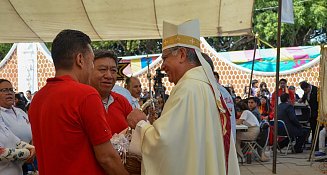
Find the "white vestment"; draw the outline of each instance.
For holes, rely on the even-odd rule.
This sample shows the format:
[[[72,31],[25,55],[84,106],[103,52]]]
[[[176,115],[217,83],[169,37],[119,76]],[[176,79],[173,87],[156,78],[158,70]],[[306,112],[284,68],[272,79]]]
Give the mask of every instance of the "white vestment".
[[[169,98],[165,105],[160,118],[155,121],[152,125],[146,124],[141,127],[141,149],[143,161],[142,162],[142,174],[151,175],[226,175],[226,172],[222,128],[219,117],[219,113],[216,104],[213,92],[205,75],[203,68],[200,66],[187,71],[172,90]],[[235,160],[235,147],[231,155],[233,155],[232,160]],[[230,169],[238,167],[237,161]]]

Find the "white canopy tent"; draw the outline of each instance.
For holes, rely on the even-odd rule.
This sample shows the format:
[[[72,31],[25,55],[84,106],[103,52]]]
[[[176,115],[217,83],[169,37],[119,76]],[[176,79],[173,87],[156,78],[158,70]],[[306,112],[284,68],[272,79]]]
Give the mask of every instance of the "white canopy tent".
[[[148,0],[47,0],[0,0],[0,43],[29,42],[51,42],[58,32],[64,29],[75,29],[83,31],[90,36],[92,40],[118,40],[141,39],[152,39],[161,38],[163,20],[178,24],[190,19],[199,19],[201,24],[201,36],[229,36],[250,34],[252,27],[252,12],[254,0]]]

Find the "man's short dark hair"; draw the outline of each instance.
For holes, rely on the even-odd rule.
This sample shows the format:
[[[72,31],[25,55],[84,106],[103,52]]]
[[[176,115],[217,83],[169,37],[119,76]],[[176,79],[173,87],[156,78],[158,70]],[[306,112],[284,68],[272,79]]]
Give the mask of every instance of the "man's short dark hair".
[[[28,90],[26,92],[31,94],[31,92],[32,91]]]
[[[259,98],[257,97],[250,97],[246,100],[250,101],[248,100],[253,100],[258,106]]]
[[[289,94],[285,93],[281,95],[280,98],[281,102],[283,103],[287,102],[289,98]]]
[[[305,82],[301,82],[300,86],[302,90],[306,89],[306,88],[310,87],[310,84],[304,81]]]
[[[73,59],[78,53],[82,53],[84,56],[89,50],[88,45],[92,43],[88,35],[80,31],[67,29],[60,32],[53,41],[52,46],[51,53],[55,68],[58,69],[70,70],[72,68],[73,64]]]
[[[127,77],[125,81],[126,87],[129,87],[131,83],[131,79],[135,78],[136,79],[138,78],[136,77],[130,76],[132,77]]]
[[[125,81],[126,86],[129,87],[131,81],[131,77],[127,77]]]
[[[118,60],[117,56],[113,51],[100,49],[101,50],[95,50],[94,52],[94,56],[95,54],[94,60],[96,60],[100,58],[104,58],[106,57],[111,58],[115,60],[116,66],[118,66]]]
[[[5,79],[0,79],[0,84],[4,82],[7,82],[11,84],[11,82],[9,80]]]
[[[252,85],[252,86],[260,81],[257,80],[255,79],[254,80],[253,79],[251,83]]]
[[[247,103],[245,100],[240,101],[239,103],[237,103],[235,107],[236,107],[236,111],[241,112],[245,110],[249,110]]]
[[[283,80],[286,84],[287,82],[287,80],[285,79],[280,79],[279,82],[280,84]]]

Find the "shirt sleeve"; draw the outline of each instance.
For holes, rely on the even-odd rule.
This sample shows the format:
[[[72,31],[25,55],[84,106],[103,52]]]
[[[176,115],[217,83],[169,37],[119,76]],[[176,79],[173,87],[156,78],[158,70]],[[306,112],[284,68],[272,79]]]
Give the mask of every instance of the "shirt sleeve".
[[[96,94],[94,94],[87,96],[82,103],[80,107],[80,111],[81,121],[85,131],[89,138],[92,144],[95,145],[101,144],[110,140],[112,136],[110,128],[106,120],[105,115],[105,110],[101,101],[100,97]]]
[[[0,162],[3,161],[9,161],[26,160],[30,155],[30,154],[29,150],[25,148],[21,149],[15,148],[6,148],[0,147]]]
[[[127,116],[133,109],[131,105],[126,98],[124,99],[123,99],[125,107],[125,119]]]
[[[289,95],[291,104],[294,105],[295,101],[295,94],[293,90],[289,90]]]
[[[243,111],[240,117],[241,120],[242,118],[245,122],[248,118],[248,111],[246,110],[244,111]]]
[[[296,126],[299,128],[302,128],[302,126],[299,122],[296,116],[295,111],[293,106],[289,105],[286,110],[287,113],[291,122]]]

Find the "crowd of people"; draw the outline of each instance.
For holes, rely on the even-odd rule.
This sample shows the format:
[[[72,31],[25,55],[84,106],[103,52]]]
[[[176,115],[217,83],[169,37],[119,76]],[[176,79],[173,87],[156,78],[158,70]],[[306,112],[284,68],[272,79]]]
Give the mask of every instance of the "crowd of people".
[[[279,79],[279,88],[277,94],[278,98],[277,99],[278,108],[277,113],[277,119],[282,120],[285,124],[291,139],[295,141],[294,149],[295,153],[302,153],[304,148],[305,141],[308,139],[311,128],[312,137],[313,139],[317,123],[318,110],[317,87],[308,83],[309,82],[303,81],[299,82],[299,85],[304,92],[302,99],[294,92],[294,86],[287,86],[287,79]],[[250,94],[250,97],[242,99],[239,95],[235,99],[235,104],[237,115],[237,124],[243,124],[248,126],[249,128],[248,132],[238,132],[237,135],[236,147],[239,155],[243,156],[241,145],[242,140],[256,140],[260,130],[259,128],[261,122],[274,120],[274,116],[276,99],[276,92],[270,93],[265,82],[260,82],[260,86],[258,80],[253,80],[250,92],[246,92],[245,94]],[[310,109],[310,116],[307,116],[310,128],[309,126],[300,124],[294,108],[295,103],[305,103]],[[287,138],[278,140],[278,148],[281,149],[289,145],[290,140]],[[273,142],[272,135],[273,137],[273,130],[271,130],[269,141],[270,146]],[[279,127],[279,134],[283,135],[284,131]],[[266,160],[266,156],[262,154],[263,160]],[[320,144],[324,146],[325,142]]]
[[[299,83],[304,92],[303,98],[297,97],[293,89],[287,86],[287,79],[279,80],[279,91],[270,93],[265,82],[252,81],[251,97],[243,98],[235,94],[232,85],[224,88],[219,82],[219,77],[209,56],[200,52],[199,24],[196,19],[179,25],[164,23],[162,63],[161,68],[167,74],[169,81],[176,84],[169,95],[151,94],[142,87],[138,77],[127,77],[124,87],[116,85],[118,68],[118,60],[114,52],[106,50],[92,50],[90,38],[84,33],[76,30],[63,30],[53,40],[51,53],[56,72],[55,77],[47,79],[47,84],[32,97],[31,91],[26,91],[26,99],[23,93],[16,94],[11,82],[0,78],[0,173],[18,175],[29,173],[23,163],[33,163],[36,155],[39,173],[49,175],[58,173],[58,166],[62,174],[129,174],[122,163],[122,159],[109,140],[116,134],[125,133],[128,128],[132,128],[135,142],[131,143],[135,154],[142,156],[142,174],[157,175],[201,174],[232,175],[240,174],[238,164],[237,154],[243,159],[242,140],[256,140],[260,132],[260,122],[273,119],[275,102],[278,101],[278,119],[284,121],[291,136],[296,139],[295,152],[299,153],[303,151],[303,145],[308,134],[296,118],[294,107],[295,101],[307,103],[311,107],[310,125],[313,134],[315,130],[317,115],[317,88],[305,81]],[[149,100],[155,104],[155,116],[151,116],[151,104],[149,112],[143,109]],[[243,124],[249,127],[247,132],[236,132],[236,124]],[[284,139],[279,142],[280,149],[291,140]],[[278,100],[274,97],[277,92]]]

